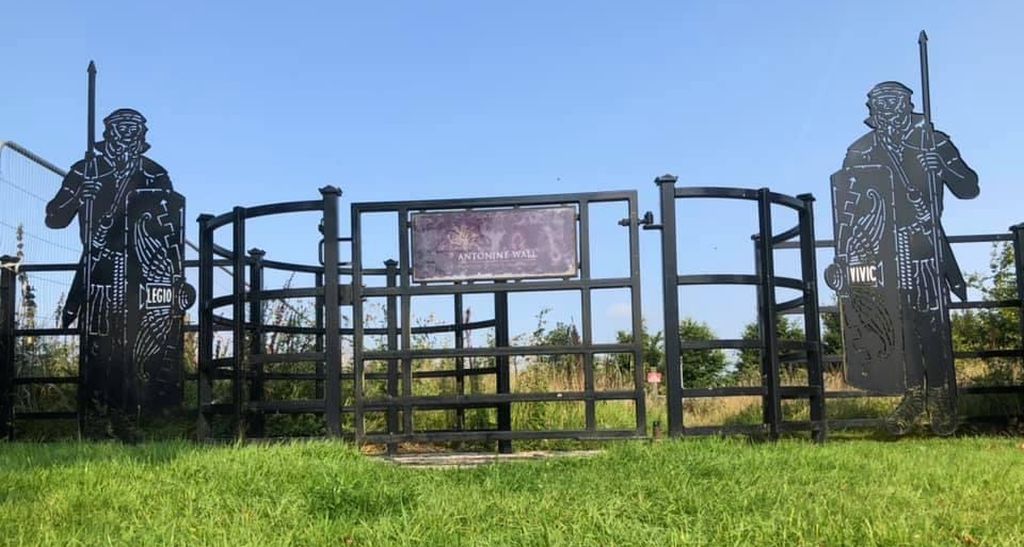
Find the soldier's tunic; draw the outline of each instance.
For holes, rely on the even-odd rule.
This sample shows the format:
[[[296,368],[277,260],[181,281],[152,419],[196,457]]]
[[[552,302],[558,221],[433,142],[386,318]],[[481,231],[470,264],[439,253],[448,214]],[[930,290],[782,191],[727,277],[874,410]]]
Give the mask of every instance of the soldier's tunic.
[[[977,175],[966,165],[948,135],[934,130],[934,151],[941,156],[944,166],[936,184],[937,191],[934,197],[928,187],[928,176],[918,156],[931,148],[923,116],[914,114],[911,126],[902,139],[887,143],[880,131],[868,132],[849,147],[843,167],[878,165],[890,167],[894,177],[896,242],[899,266],[899,286],[905,312],[911,320],[904,320],[904,337],[907,353],[907,387],[921,387],[926,380],[931,387],[955,385],[955,372],[952,366],[952,348],[944,302],[948,302],[947,282],[954,287],[962,286],[963,280],[942,230],[940,219],[943,208],[943,186],[947,186],[959,199],[975,198],[979,191]],[[942,260],[939,264],[940,249]]]

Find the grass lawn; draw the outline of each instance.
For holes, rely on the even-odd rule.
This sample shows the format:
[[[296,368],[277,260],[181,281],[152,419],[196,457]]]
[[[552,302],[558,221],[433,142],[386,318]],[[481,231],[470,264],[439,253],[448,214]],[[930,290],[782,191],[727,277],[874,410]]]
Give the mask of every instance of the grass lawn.
[[[359,454],[350,446],[330,442],[214,447],[183,443],[159,443],[130,447],[113,444],[0,444],[0,544],[149,544],[512,545],[583,544],[597,545],[746,544],[1024,544],[1024,451],[1019,438],[912,439],[889,443],[867,440],[836,441],[820,447],[801,440],[759,445],[733,440],[614,444],[605,454],[592,458],[507,463],[470,469],[405,469]]]

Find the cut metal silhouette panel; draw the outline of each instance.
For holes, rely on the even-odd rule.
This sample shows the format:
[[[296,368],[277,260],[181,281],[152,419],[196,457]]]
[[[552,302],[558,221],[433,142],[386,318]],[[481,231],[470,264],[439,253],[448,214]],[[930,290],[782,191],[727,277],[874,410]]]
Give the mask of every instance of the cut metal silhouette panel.
[[[124,232],[129,251],[126,256],[127,309],[126,349],[140,382],[140,403],[142,408],[151,411],[179,406],[183,397],[183,315],[195,300],[195,290],[185,282],[184,261],[184,229],[185,199],[171,190],[142,188],[128,195],[126,223]]]
[[[156,413],[181,406],[183,395],[183,312],[194,302],[195,292],[184,280],[184,197],[174,192],[167,171],[144,154],[148,149],[146,118],[133,109],[117,109],[104,119],[103,141],[91,142],[95,68],[90,63],[90,136],[85,159],[73,164],[55,197],[46,206],[46,224],[54,229],[68,227],[77,217],[83,252],[63,310],[62,324],[66,328],[77,322],[82,334],[81,395],[89,412],[127,419],[141,412]]]
[[[907,433],[918,417],[928,412],[935,432],[950,435],[956,428],[956,381],[948,312],[950,291],[965,300],[966,284],[941,225],[945,187],[958,199],[971,199],[979,195],[978,175],[966,164],[948,135],[932,128],[928,94],[926,35],[920,39],[924,114],[913,113],[912,90],[899,82],[887,81],[874,86],[868,94],[869,117],[865,123],[872,129],[849,147],[842,169],[831,177],[836,259],[826,272],[826,283],[838,293],[846,352],[847,380],[855,387],[904,396],[888,423],[895,434]]]
[[[833,175],[831,183],[834,208],[834,233],[836,237],[836,260],[826,271],[826,282],[836,291],[842,313],[848,382],[863,389],[901,394],[905,389],[904,352],[895,233],[896,216],[892,170],[884,165],[867,165],[846,168]]]

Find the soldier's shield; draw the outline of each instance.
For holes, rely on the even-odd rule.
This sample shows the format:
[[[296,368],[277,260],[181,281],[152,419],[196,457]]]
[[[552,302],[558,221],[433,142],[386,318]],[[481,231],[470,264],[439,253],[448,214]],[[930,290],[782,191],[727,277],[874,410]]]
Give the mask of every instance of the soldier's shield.
[[[826,269],[826,283],[836,292],[841,319],[847,383],[858,388],[892,394],[903,393],[906,384],[903,333],[901,319],[896,239],[893,172],[888,166],[869,165],[842,169],[831,176],[835,244],[835,262]]]
[[[126,350],[137,381],[139,401],[143,413],[152,415],[180,407],[183,399],[183,313],[194,301],[194,289],[185,282],[184,259],[185,246],[184,228],[185,200],[179,193],[160,189],[139,189],[128,195],[126,206],[127,258],[126,262],[127,308]]]

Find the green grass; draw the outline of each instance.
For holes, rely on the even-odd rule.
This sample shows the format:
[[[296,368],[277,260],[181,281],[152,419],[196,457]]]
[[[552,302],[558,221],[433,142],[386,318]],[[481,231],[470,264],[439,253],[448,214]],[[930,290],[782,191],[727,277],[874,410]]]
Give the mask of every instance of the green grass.
[[[1024,544],[1024,453],[1017,438],[966,438],[949,440],[913,439],[896,442],[838,441],[820,447],[800,440],[758,445],[734,440],[615,444],[597,458],[499,464],[472,469],[433,470],[402,468],[358,454],[351,446],[326,441],[277,445],[203,446],[186,443],[158,443],[131,447],[114,444],[0,444],[0,544],[136,544],[525,545],[570,544],[610,545],[733,544]]]

